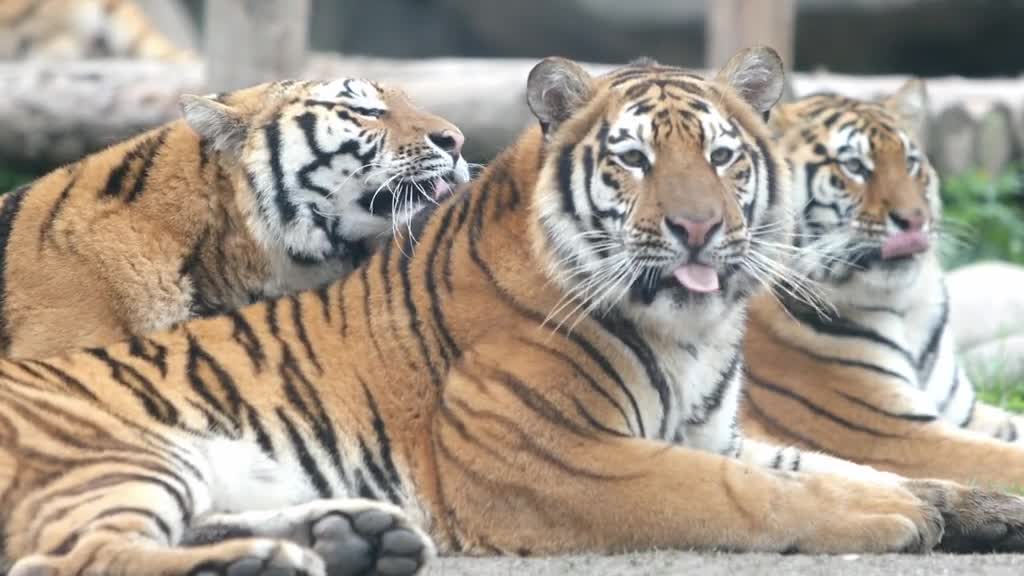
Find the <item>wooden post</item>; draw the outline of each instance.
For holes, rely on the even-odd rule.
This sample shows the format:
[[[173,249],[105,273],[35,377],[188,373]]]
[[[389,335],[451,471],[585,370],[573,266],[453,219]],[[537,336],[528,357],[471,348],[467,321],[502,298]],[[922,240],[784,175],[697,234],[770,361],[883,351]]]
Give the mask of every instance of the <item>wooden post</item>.
[[[211,91],[228,91],[268,81],[298,77],[306,65],[310,0],[206,0],[205,5],[205,40],[208,86]]]
[[[787,70],[791,70],[793,61],[796,0],[709,0],[706,24],[706,64],[708,69],[717,69],[726,63],[731,56],[743,48],[758,44],[770,45],[780,54]]]
[[[198,53],[199,49],[198,31],[185,5],[178,0],[135,0],[135,2],[155,26],[177,47]]]

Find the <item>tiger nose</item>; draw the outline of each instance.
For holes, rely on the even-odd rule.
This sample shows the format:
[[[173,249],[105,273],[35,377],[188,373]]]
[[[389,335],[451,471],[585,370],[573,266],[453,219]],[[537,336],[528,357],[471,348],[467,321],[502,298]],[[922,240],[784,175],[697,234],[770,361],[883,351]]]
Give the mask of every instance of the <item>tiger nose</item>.
[[[918,208],[911,211],[902,211],[892,210],[889,215],[894,224],[902,231],[916,232],[924,229],[927,223],[925,216],[924,211]]]
[[[444,131],[432,133],[428,135],[429,140],[434,144],[449,154],[456,163],[461,155],[462,147],[465,139],[463,134],[459,131],[455,130],[444,130]]]
[[[722,220],[721,215],[705,219],[695,219],[679,216],[666,217],[666,223],[669,229],[687,245],[692,248],[698,248],[704,246],[711,235],[721,224]]]

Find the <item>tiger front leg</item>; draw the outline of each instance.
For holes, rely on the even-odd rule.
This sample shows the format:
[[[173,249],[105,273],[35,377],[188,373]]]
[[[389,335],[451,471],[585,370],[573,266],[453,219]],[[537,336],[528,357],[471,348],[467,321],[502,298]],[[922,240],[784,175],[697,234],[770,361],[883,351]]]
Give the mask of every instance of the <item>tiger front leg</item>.
[[[1009,412],[1000,408],[979,402],[975,403],[965,428],[1003,441],[1017,443],[1024,443],[1024,417]]]
[[[328,576],[341,576],[371,574],[386,574],[390,576],[409,576],[419,573],[435,552],[432,541],[396,507],[385,503],[362,499],[335,499],[315,501],[283,509],[227,514],[216,514],[205,517],[188,529],[182,540],[182,546],[204,545],[242,537],[262,537],[287,540],[312,549],[324,560]]]
[[[820,553],[929,551],[941,540],[944,522],[931,493],[918,495],[902,486],[845,479],[838,476],[782,472],[749,465],[732,458],[616,433],[612,416],[604,421],[596,401],[588,405],[591,422],[576,411],[569,393],[544,394],[481,378],[463,379],[453,375],[446,386],[445,395],[435,418],[432,441],[437,465],[436,536],[447,549],[471,553],[554,554],[580,552],[610,553],[654,548],[691,548]]]
[[[802,450],[796,447],[777,446],[745,438],[738,456],[744,462],[773,469],[796,470],[819,474],[828,474],[891,486],[900,486],[934,504],[944,517],[946,528],[939,547],[948,552],[1007,551],[1024,549],[1024,498],[996,491],[961,485],[951,481],[910,479],[898,475],[817,452]]]

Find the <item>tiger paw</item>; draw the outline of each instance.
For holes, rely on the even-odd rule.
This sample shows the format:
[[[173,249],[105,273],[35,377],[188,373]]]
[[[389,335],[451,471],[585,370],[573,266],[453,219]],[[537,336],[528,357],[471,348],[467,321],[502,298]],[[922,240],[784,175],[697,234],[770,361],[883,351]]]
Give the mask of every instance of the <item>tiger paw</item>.
[[[421,571],[430,554],[432,544],[423,535],[403,525],[400,518],[381,510],[370,509],[354,515],[331,513],[323,517],[312,526],[312,548],[325,561],[329,576],[345,576],[368,573],[383,576],[411,576]]]
[[[944,533],[944,520],[938,508],[930,501],[899,485],[857,481],[827,475],[806,477],[803,483],[807,491],[799,494],[799,504],[794,507],[816,519],[809,521],[807,516],[797,516],[794,522],[797,538],[790,549],[807,553],[925,553],[936,547]],[[829,513],[824,517],[820,517],[823,510]]]
[[[390,504],[364,499],[326,499],[281,509],[214,515],[189,528],[182,541],[183,545],[194,546],[255,536],[284,539],[310,548],[326,563],[328,576],[347,576],[351,574],[379,574],[383,576],[405,576],[419,573],[425,564],[435,554],[433,544],[426,534],[414,526],[400,509]]]
[[[995,552],[1024,552],[1024,498],[996,491],[966,487],[951,482],[928,480],[907,481],[908,489],[937,507],[945,519],[946,531],[938,547],[941,551],[960,553]]]

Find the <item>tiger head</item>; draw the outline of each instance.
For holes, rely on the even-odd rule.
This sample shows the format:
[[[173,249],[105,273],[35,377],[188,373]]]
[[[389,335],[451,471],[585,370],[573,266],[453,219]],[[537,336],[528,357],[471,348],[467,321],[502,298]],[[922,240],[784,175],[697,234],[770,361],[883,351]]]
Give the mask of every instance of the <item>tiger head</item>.
[[[538,63],[528,78],[528,102],[545,133],[544,162],[536,188],[538,216],[535,237],[540,253],[549,252],[549,274],[588,311],[615,308],[644,322],[678,322],[680,308],[695,319],[712,320],[751,294],[771,263],[769,246],[785,237],[789,175],[773,144],[762,118],[779,98],[784,84],[781,60],[771,48],[751,48],[736,55],[714,79],[709,80],[644,59],[594,79],[571,61],[554,58]]]
[[[923,83],[913,79],[891,96],[877,101],[860,100],[834,95],[817,95],[779,106],[771,121],[792,164],[794,179],[794,205],[798,207],[798,262],[803,271],[832,291],[830,299],[843,297],[837,290],[859,294],[869,299],[909,286],[919,274],[922,264],[932,259],[932,246],[941,209],[938,178],[920,146],[919,135],[926,109]]]
[[[373,238],[409,222],[419,209],[442,198],[456,185],[469,180],[469,169],[461,154],[464,136],[451,122],[416,108],[402,91],[360,79],[341,79],[330,81],[279,81],[220,95],[182,97],[182,107],[186,121],[199,134],[205,146],[238,170],[241,185],[252,192],[248,216],[257,238],[269,246],[283,245],[291,258],[301,263],[314,263],[346,255],[355,242]]]

